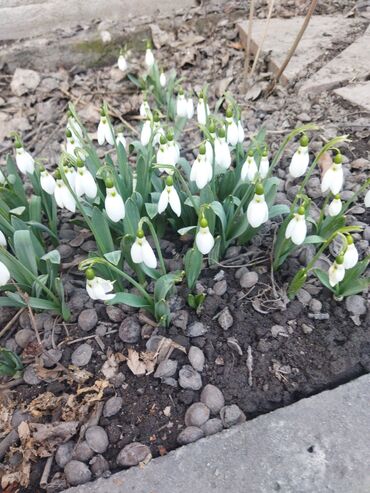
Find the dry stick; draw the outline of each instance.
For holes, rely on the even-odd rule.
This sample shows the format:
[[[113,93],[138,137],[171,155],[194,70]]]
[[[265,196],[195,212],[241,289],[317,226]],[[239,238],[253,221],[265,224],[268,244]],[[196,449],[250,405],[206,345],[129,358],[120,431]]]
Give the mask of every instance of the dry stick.
[[[2,337],[13,325],[18,319],[23,312],[25,311],[26,307],[24,307],[20,309],[5,326],[0,332],[0,337]]]
[[[48,484],[48,479],[53,461],[54,459],[54,454],[52,454],[47,460],[45,465],[43,473],[40,480],[40,487],[44,489],[46,489],[46,487]]]
[[[283,63],[275,77],[267,89],[267,94],[270,94],[280,79],[280,78],[295,52],[298,45],[306,29],[316,7],[318,0],[311,0],[311,3],[306,15],[303,23],[300,30],[297,35],[295,40],[288,53],[286,58]]]
[[[24,382],[23,378],[17,378],[19,379],[14,379],[4,384],[0,385],[0,391],[10,389],[24,383]]]
[[[261,41],[259,44],[254,60],[252,67],[251,72],[249,77],[251,78],[252,77],[258,62],[259,56],[265,41],[267,34],[271,18],[275,0],[270,0],[268,15],[266,20],[265,27]]]
[[[250,5],[249,19],[248,28],[247,43],[245,60],[244,69],[244,88],[246,91],[247,87],[247,81],[249,68],[250,54],[251,41],[252,29],[254,12],[254,8],[255,4],[254,0],[251,0]]]
[[[7,452],[10,447],[11,446],[16,444],[19,439],[19,435],[16,429],[11,430],[6,436],[0,443],[0,461],[1,461]]]

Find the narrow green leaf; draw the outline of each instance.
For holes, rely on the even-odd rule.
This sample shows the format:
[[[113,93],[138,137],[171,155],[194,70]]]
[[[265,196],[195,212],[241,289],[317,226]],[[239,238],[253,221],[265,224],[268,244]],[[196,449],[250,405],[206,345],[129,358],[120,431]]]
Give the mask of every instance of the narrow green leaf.
[[[123,292],[115,293],[115,297],[110,300],[105,301],[109,305],[119,304],[123,304],[137,308],[150,308],[150,306],[147,299],[141,296],[136,295],[129,293]]]
[[[184,264],[187,281],[187,286],[188,284],[189,289],[193,289],[197,280],[199,277],[202,267],[203,260],[203,256],[198,249],[193,247],[194,248],[189,249],[186,254],[184,258]]]
[[[116,250],[116,251],[105,253],[104,256],[109,262],[116,266],[118,265],[121,258],[122,253],[120,250]]]

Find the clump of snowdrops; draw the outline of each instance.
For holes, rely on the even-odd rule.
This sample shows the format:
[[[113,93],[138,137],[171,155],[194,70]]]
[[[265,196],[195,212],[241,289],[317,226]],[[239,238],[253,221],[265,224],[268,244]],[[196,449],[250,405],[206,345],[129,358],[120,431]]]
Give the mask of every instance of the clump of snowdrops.
[[[33,303],[34,308],[47,309],[48,300],[66,319],[68,315],[57,270],[60,260],[54,250],[44,253],[44,241],[57,241],[56,208],[79,214],[83,223],[93,234],[97,247],[79,267],[85,274],[87,292],[92,299],[104,301],[109,304],[122,303],[147,310],[162,324],[167,325],[171,316],[168,300],[175,284],[186,278],[189,291],[188,303],[196,309],[205,297],[193,291],[206,260],[210,264],[219,263],[228,247],[234,243],[248,244],[267,222],[275,218],[283,218],[275,237],[273,248],[273,267],[276,271],[295,249],[308,244],[316,246],[315,255],[306,267],[297,272],[287,291],[292,298],[303,285],[311,271],[339,298],[362,291],[370,282],[362,276],[368,266],[369,256],[360,261],[353,236],[360,228],[346,224],[345,214],[353,202],[365,192],[365,205],[370,206],[369,179],[346,203],[341,200],[340,193],[343,187],[342,154],[338,147],[346,142],[347,136],[340,136],[326,143],[314,158],[310,155],[309,138],[318,127],[311,124],[292,130],[274,154],[269,149],[264,130],[246,140],[241,111],[233,96],[226,94],[211,109],[206,86],[197,95],[177,79],[174,72],[166,74],[158,68],[153,52],[148,44],[145,55],[146,73],[138,79],[129,73],[129,64],[123,51],[118,58],[118,66],[144,93],[143,102],[138,110],[142,121],[139,135],[130,139],[124,128],[114,126],[108,106],[103,103],[96,131],[97,144],[108,149],[103,160],[99,157],[96,147],[73,106],[68,110],[65,143],[58,166],[52,169],[33,159],[17,136],[15,143],[15,161],[20,173],[15,172],[14,160],[8,158],[8,176],[3,178],[0,196],[8,215],[1,214],[0,223],[3,238],[0,253],[0,284],[7,297],[0,298],[2,304]],[[280,179],[273,175],[288,145],[297,139],[297,147],[290,161],[289,174],[302,181],[291,207],[274,203]],[[193,244],[184,255],[184,271],[167,272],[159,240],[171,230],[178,235],[193,236]],[[322,191],[325,196],[319,219],[315,222],[310,215],[310,200],[305,191],[309,179],[324,152],[333,152],[333,162],[322,178]],[[328,272],[319,271],[314,263],[336,238],[342,238],[342,248]],[[199,135],[192,137],[196,156],[188,163],[182,152],[182,139],[188,127],[196,122]],[[22,254],[17,251],[15,237],[19,229],[28,233],[25,243],[34,249]],[[19,173],[26,176],[33,185],[34,196],[25,196]],[[34,295],[43,296],[44,301],[37,306]],[[18,204],[16,186],[22,199]],[[20,293],[24,291],[29,297],[24,299]],[[20,266],[27,266],[27,275]],[[16,289],[10,289],[9,280]],[[46,221],[48,226],[39,226]]]

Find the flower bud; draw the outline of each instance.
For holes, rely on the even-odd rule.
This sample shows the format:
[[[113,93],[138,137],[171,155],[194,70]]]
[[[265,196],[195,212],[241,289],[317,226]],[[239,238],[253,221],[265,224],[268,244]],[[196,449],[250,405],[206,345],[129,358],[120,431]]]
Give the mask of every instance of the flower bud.
[[[95,277],[95,273],[93,269],[92,268],[88,268],[85,272],[86,279],[89,280],[93,280]]]

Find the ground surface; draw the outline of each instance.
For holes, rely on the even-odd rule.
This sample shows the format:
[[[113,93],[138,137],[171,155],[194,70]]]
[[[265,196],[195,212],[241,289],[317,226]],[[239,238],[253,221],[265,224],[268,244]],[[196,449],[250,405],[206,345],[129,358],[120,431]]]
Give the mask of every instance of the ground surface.
[[[338,304],[312,278],[293,303],[287,304],[285,286],[297,267],[305,264],[311,253],[307,247],[292,257],[272,284],[270,272],[270,252],[275,224],[269,224],[252,246],[231,248],[220,266],[205,271],[197,288],[208,293],[203,310],[198,316],[184,305],[185,289],[181,286],[173,300],[174,321],[167,333],[125,306],[112,310],[90,300],[85,292],[83,279],[72,268],[94,248],[94,242],[64,216],[61,225],[61,252],[64,264],[64,280],[73,317],[71,324],[60,324],[50,315],[37,315],[38,328],[46,350],[54,350],[53,356],[66,368],[82,353],[87,362],[83,367],[92,376],[79,386],[64,369],[41,357],[30,335],[32,328],[27,312],[14,322],[1,340],[2,344],[21,353],[29,365],[24,382],[4,393],[8,406],[31,405],[42,423],[58,420],[63,412],[71,419],[83,420],[93,412],[108,435],[109,447],[102,453],[111,472],[117,470],[116,456],[127,443],[140,442],[149,446],[154,457],[176,448],[178,435],[185,428],[184,417],[189,405],[199,401],[201,389],[180,387],[178,370],[189,363],[187,356],[179,350],[172,352],[171,359],[177,361],[177,371],[164,382],[152,375],[139,377],[132,374],[125,361],[129,348],[145,350],[149,337],[158,333],[172,339],[185,348],[196,346],[203,351],[205,362],[201,375],[202,387],[210,382],[222,390],[227,405],[237,404],[249,419],[356,377],[370,370],[370,346],[368,293]],[[359,107],[351,106],[333,93],[322,92],[311,99],[298,93],[295,81],[263,100],[261,91],[269,77],[264,72],[268,65],[268,58],[262,61],[247,100],[243,96],[243,55],[236,24],[247,16],[238,4],[227,3],[221,11],[213,7],[206,17],[202,7],[186,15],[183,23],[177,20],[175,31],[165,22],[162,31],[152,27],[157,59],[165,68],[176,67],[187,89],[209,83],[211,103],[227,89],[235,95],[243,108],[243,119],[249,138],[264,124],[272,154],[288,130],[308,121],[317,122],[323,127],[311,146],[313,153],[326,140],[339,133],[349,133],[353,141],[344,148],[346,175],[345,194],[350,195],[369,174],[369,136],[370,116]],[[56,165],[64,135],[66,104],[73,100],[91,132],[95,132],[100,102],[104,99],[122,120],[137,130],[140,98],[132,85],[116,68],[86,69],[77,65],[71,71],[43,72],[35,88],[20,96],[11,91],[12,73],[1,73],[0,121],[3,122],[0,149],[3,155],[11,148],[9,133],[15,128],[21,130],[27,147],[36,155],[45,157],[51,169]],[[349,212],[349,223],[363,225],[364,233],[354,236],[361,256],[369,252],[370,228],[365,210],[360,203]],[[277,201],[290,204],[298,188],[287,177],[290,149],[278,171],[281,182]],[[172,267],[181,268],[181,251],[188,247],[176,240],[163,242],[164,256]],[[61,468],[53,460],[49,478],[49,492],[67,487]],[[360,22],[358,29],[324,55],[328,61],[363,33],[366,26]],[[30,487],[22,492],[37,492],[46,459],[32,463]],[[106,417],[94,402],[105,402],[112,396],[123,398],[116,414]],[[284,17],[304,13],[305,4],[279,4],[274,15]],[[183,154],[191,160],[197,143],[190,124],[181,146]],[[138,342],[130,345],[120,337],[122,321],[142,333]],[[309,182],[308,195],[320,204],[319,177],[317,173]],[[338,5],[319,4],[318,14],[329,15],[338,13]],[[324,60],[320,58],[307,70],[307,78],[321,67]],[[340,14],[352,13],[354,2],[341,3]],[[139,55],[133,51],[131,60],[133,72],[139,68]],[[1,310],[2,327],[11,318],[12,312]],[[20,457],[15,453],[5,464],[16,467]],[[114,366],[113,378],[107,378],[108,361]],[[230,316],[233,324],[226,330],[222,327]],[[258,7],[258,16],[266,15],[266,8]],[[192,322],[200,322],[197,337]],[[25,329],[23,340],[16,334]],[[39,396],[43,405],[33,400]],[[68,407],[68,395],[73,403]]]

